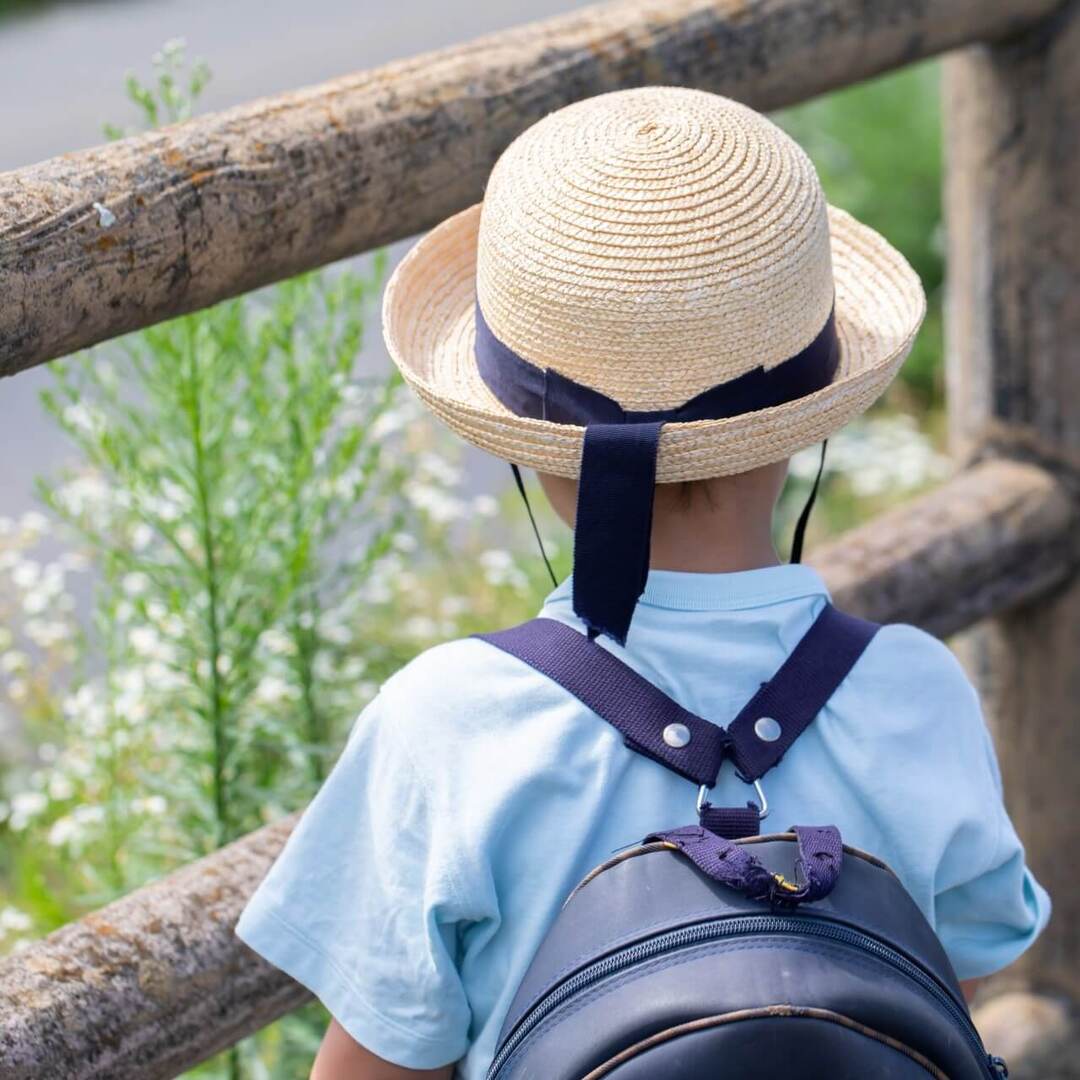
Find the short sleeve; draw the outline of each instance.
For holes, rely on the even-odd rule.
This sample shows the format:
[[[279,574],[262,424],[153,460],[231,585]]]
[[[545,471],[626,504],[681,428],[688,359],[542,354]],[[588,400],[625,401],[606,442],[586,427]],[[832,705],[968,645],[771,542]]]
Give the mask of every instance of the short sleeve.
[[[432,811],[403,741],[381,695],[363,711],[337,764],[302,817],[284,849],[243,912],[235,932],[248,946],[311,990],[352,1037],[376,1055],[406,1068],[431,1069],[459,1060],[467,1050],[470,1010],[457,967],[459,928],[466,913],[455,877],[453,824]]]
[[[978,743],[969,781],[974,790],[977,812],[969,826],[958,828],[947,846],[937,873],[939,888],[934,900],[935,927],[960,979],[983,977],[1005,968],[1030,947],[1046,925],[1051,912],[1050,898],[1026,866],[1023,847],[1005,808],[1000,773],[991,738],[984,722],[976,693],[964,677],[965,691],[959,703],[977,732]]]

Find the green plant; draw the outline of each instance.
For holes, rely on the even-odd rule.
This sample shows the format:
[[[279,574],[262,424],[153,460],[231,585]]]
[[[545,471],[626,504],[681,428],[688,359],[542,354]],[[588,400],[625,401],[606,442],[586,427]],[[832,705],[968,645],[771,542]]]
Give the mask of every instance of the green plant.
[[[880,79],[844,89],[780,113],[777,120],[802,144],[814,162],[830,200],[879,230],[907,257],[922,280],[928,296],[928,316],[913,351],[902,370],[898,386],[908,391],[907,405],[923,410],[940,408],[943,400],[941,307],[944,270],[942,239],[939,65],[925,63]]]

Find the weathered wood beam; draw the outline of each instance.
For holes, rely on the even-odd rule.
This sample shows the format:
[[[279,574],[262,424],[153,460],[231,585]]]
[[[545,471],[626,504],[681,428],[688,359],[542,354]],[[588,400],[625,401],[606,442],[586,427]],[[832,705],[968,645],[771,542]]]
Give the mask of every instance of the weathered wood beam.
[[[240,944],[231,931],[242,907],[280,849],[293,823],[291,819],[268,827],[39,941],[0,965],[0,1076],[7,1080],[62,1077],[66,1080],[153,1080],[170,1077],[302,1004],[307,994]],[[1033,465],[991,460],[976,467],[907,506],[847,535],[843,542],[821,549],[813,561],[824,572],[840,605],[882,620],[916,622],[947,633],[989,612],[1022,603],[1061,581],[1073,569],[1075,518],[1071,496],[1050,474]]]
[[[961,454],[986,442],[1019,446],[1080,482],[1080,155],[1080,4],[1072,1],[1050,20],[1009,42],[967,51],[947,60],[945,81],[947,169],[946,212],[949,228],[947,320],[950,432]],[[976,679],[998,745],[1007,802],[1033,870],[1054,897],[1055,914],[1043,939],[1021,965],[1037,986],[1065,992],[1080,1001],[1080,892],[1075,864],[1062,854],[1080,846],[1080,790],[1075,779],[1080,753],[1080,582],[989,621],[970,635],[963,654]]]
[[[292,93],[285,94],[102,147],[78,151],[0,177],[0,376],[422,230],[480,198],[488,172],[499,153],[519,131],[563,104],[597,93],[645,83],[687,84],[721,92],[763,109],[776,108],[972,41],[1001,39],[1051,11],[1061,0],[648,0],[618,0]]]
[[[1067,485],[1034,464],[994,459],[977,464],[936,490],[901,505],[811,553],[810,561],[822,570],[838,607],[880,622],[909,622],[943,638],[970,626],[986,616],[1015,607],[1027,599],[1044,595],[1067,577],[1077,552],[1075,511]]]
[[[236,939],[232,931],[242,907],[281,849],[295,819],[290,818],[264,828],[57,931],[0,964],[0,1076],[5,1080],[154,1080],[172,1077],[308,1001],[307,991],[262,961]]]

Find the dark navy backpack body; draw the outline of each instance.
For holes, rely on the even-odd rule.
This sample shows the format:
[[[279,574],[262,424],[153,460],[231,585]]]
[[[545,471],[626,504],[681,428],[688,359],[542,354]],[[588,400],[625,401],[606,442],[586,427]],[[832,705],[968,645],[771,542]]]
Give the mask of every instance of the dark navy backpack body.
[[[699,785],[698,824],[657,832],[592,871],[570,896],[534,958],[508,1012],[488,1076],[490,1080],[749,1080],[789,1077],[805,1080],[942,1080],[996,1080],[1007,1075],[1003,1062],[987,1054],[974,1027],[956,977],[933,930],[891,869],[873,856],[842,846],[836,827],[797,827],[788,833],[756,835],[768,810],[761,779],[808,726],[863,652],[878,627],[827,607],[787,660],[725,730],[688,712],[599,645],[562,623],[541,618],[483,638],[552,678],[622,732],[627,745]],[[707,795],[728,758],[758,798],[740,808],[713,807]]]

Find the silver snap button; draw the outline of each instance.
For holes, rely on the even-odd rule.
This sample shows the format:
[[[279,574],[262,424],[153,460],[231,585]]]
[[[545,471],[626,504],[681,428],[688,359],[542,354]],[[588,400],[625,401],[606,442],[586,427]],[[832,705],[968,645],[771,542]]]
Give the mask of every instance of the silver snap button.
[[[681,723],[674,723],[666,726],[663,731],[662,736],[665,743],[672,748],[682,748],[689,744],[691,740],[691,733],[688,727]]]
[[[770,717],[761,717],[754,723],[754,731],[756,736],[763,741],[768,742],[776,741],[780,736],[782,732],[781,725],[774,719]]]

